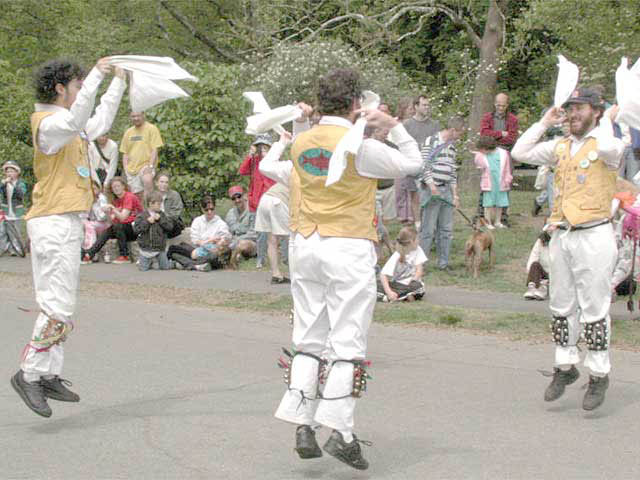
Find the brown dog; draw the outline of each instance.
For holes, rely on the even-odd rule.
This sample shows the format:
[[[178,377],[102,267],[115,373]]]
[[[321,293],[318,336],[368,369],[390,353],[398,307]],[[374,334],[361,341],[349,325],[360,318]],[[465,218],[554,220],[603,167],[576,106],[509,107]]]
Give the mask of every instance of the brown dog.
[[[495,264],[494,239],[492,232],[486,229],[487,222],[483,217],[478,217],[472,227],[474,231],[465,243],[465,254],[467,271],[473,272],[473,278],[477,278],[482,260],[482,255],[484,251],[489,251],[489,262],[491,267]]]

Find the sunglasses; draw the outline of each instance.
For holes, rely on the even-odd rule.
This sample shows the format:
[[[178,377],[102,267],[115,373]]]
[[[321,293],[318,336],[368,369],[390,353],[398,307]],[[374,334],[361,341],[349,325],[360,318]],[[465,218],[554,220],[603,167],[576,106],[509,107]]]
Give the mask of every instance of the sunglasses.
[[[235,194],[233,195],[232,195],[231,199],[233,199],[234,200],[242,197],[242,194]]]

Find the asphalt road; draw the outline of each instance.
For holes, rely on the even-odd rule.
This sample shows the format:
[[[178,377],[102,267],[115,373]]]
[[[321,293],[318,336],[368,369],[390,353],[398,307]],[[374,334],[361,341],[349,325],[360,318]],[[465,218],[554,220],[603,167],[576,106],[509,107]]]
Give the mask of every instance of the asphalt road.
[[[546,405],[541,398],[548,380],[536,370],[550,368],[552,347],[439,329],[373,325],[370,337],[370,358],[373,362],[368,394],[357,403],[356,432],[374,445],[363,449],[372,466],[365,472],[357,472],[329,457],[302,462],[293,452],[294,428],[272,418],[284,386],[275,363],[281,345],[289,345],[290,329],[286,317],[79,297],[77,327],[68,343],[64,377],[71,379],[82,400],[78,405],[50,401],[55,412],[50,419],[40,418],[27,409],[9,385],[10,376],[16,371],[20,353],[32,329],[33,314],[20,312],[16,307],[34,304],[30,292],[0,289],[0,317],[3,329],[0,363],[4,385],[0,391],[0,478],[95,479],[401,479],[636,479],[640,473],[640,429],[636,419],[640,417],[639,354],[613,350],[612,382],[604,406],[590,414],[580,409],[585,375],[557,402]],[[324,441],[329,431],[321,431],[319,440]],[[179,271],[187,284],[191,275]],[[147,279],[167,272],[152,272]],[[83,269],[83,275],[99,275]]]

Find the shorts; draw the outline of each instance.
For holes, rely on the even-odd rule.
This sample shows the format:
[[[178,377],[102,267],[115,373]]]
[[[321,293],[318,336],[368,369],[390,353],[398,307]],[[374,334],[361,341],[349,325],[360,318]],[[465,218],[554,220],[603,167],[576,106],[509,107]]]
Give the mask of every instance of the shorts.
[[[132,193],[138,193],[144,191],[144,188],[142,179],[143,175],[149,172],[155,177],[156,169],[145,165],[137,174],[131,174],[125,169],[126,178],[129,189]]]
[[[258,232],[268,232],[276,235],[280,235],[284,236],[289,235],[289,212],[288,205],[278,198],[266,194],[261,197],[257,211],[255,229]]]

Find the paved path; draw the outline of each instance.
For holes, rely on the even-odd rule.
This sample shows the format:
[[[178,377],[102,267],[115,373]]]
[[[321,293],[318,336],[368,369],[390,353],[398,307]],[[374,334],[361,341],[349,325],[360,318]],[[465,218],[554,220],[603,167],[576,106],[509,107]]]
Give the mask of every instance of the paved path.
[[[372,467],[366,472],[355,472],[331,458],[302,461],[293,453],[293,427],[273,419],[273,412],[285,387],[275,363],[280,346],[289,344],[290,328],[285,317],[79,297],[76,330],[68,342],[65,375],[83,399],[79,404],[52,403],[54,414],[49,420],[35,416],[21,402],[8,383],[15,371],[20,351],[31,331],[33,315],[19,312],[16,307],[32,302],[31,293],[0,288],[0,317],[3,329],[0,373],[0,479],[236,479],[240,480],[341,479],[634,479],[639,477],[640,353],[614,351],[612,383],[604,406],[590,414],[580,409],[583,377],[556,403],[544,404],[541,395],[548,381],[536,369],[549,367],[551,347],[439,329],[372,325],[369,351],[373,366],[369,392],[358,404],[356,423],[361,438],[375,442],[364,449]],[[196,277],[202,282],[216,277],[212,274]],[[82,276],[93,275],[89,266]],[[318,434],[323,442],[328,432]]]
[[[103,264],[82,265],[81,272],[81,281],[103,281],[142,285],[159,285],[184,288],[241,291],[256,293],[289,294],[289,285],[273,285],[269,283],[270,273],[263,271],[216,271],[207,273],[175,270],[163,271],[141,272],[132,264],[121,265]],[[469,290],[455,287],[440,287],[427,285],[425,302],[437,305],[500,311],[549,314],[548,302],[525,301],[521,294],[504,293]],[[2,257],[0,261],[0,272],[9,272],[31,275],[31,266],[28,260],[18,258]],[[629,319],[630,315],[626,309],[626,304],[621,301],[613,305],[611,311],[613,318]]]

